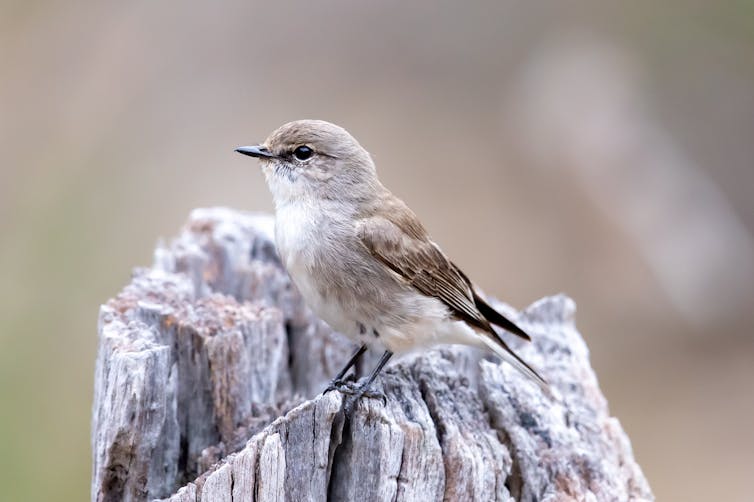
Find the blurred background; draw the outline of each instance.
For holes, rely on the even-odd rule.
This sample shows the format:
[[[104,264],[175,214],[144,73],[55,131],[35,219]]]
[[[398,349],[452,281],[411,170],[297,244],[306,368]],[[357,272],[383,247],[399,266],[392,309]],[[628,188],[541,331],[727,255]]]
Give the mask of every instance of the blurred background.
[[[520,309],[544,295],[565,291],[578,302],[577,325],[590,346],[592,361],[612,410],[630,436],[636,456],[659,500],[749,500],[754,454],[754,5],[751,1],[579,2],[297,2],[293,3],[136,1],[126,2],[0,2],[0,482],[5,500],[85,500],[89,496],[90,462],[89,432],[98,307],[128,282],[132,266],[149,265],[156,241],[176,234],[192,207],[220,205],[269,212],[272,205],[257,164],[233,152],[235,146],[261,141],[275,127],[294,118],[322,118],[345,126],[373,155],[384,182],[413,207],[445,250],[486,290]]]

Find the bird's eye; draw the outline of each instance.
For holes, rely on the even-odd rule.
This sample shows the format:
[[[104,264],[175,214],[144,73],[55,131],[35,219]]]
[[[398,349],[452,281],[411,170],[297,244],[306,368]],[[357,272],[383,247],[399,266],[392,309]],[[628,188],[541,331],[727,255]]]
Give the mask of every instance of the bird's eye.
[[[293,156],[300,161],[304,161],[310,158],[314,153],[312,149],[307,146],[303,145],[297,147],[293,152]]]

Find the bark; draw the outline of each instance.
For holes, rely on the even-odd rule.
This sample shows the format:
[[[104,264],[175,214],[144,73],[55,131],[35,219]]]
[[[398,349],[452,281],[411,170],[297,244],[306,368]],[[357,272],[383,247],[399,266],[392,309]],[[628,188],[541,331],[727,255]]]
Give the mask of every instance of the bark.
[[[175,501],[360,500],[422,501],[433,500],[653,500],[650,488],[631,452],[630,444],[617,419],[611,417],[589,362],[587,346],[574,327],[575,303],[563,295],[543,298],[521,313],[495,302],[533,335],[533,343],[509,343],[547,378],[554,392],[550,395],[492,356],[464,347],[448,346],[404,357],[387,367],[375,385],[385,398],[362,398],[348,417],[343,412],[345,398],[338,392],[319,394],[355,349],[347,339],[332,331],[308,311],[281,266],[272,241],[272,218],[220,209],[195,210],[181,233],[171,244],[158,246],[152,268],[136,270],[130,285],[100,309],[92,433],[93,463],[92,500],[147,500],[165,498]],[[367,373],[377,361],[374,354],[357,367],[359,374]]]

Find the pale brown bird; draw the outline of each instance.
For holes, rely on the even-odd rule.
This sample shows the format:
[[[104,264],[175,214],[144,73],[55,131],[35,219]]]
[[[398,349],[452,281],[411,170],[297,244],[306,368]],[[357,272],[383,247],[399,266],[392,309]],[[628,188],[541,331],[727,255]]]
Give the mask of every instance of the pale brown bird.
[[[275,235],[279,254],[292,279],[312,311],[334,328],[362,345],[327,389],[343,388],[342,379],[369,346],[378,346],[386,350],[371,376],[357,389],[358,396],[364,392],[393,354],[438,344],[463,344],[490,350],[545,388],[545,381],[509,347],[493,328],[493,324],[529,341],[528,334],[485,302],[472,282],[434,243],[417,217],[405,204],[379,182],[372,158],[346,130],[327,121],[303,120],[285,124],[275,131],[261,145],[240,147],[236,151],[259,159],[273,197],[276,213]]]

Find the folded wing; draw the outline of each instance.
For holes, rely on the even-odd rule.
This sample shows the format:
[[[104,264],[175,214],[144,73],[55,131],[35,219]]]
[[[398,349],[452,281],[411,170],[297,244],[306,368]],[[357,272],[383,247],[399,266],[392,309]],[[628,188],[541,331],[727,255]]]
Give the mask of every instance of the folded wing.
[[[485,302],[475,291],[471,282],[444,254],[435,243],[430,240],[426,231],[415,216],[406,209],[359,220],[357,228],[358,236],[369,253],[406,282],[425,295],[439,299],[449,308],[453,316],[467,323],[492,340],[497,347],[501,348],[527,369],[526,374],[530,373],[543,382],[540,376],[514,353],[492,328],[490,322],[530,341],[530,337],[525,332]]]

